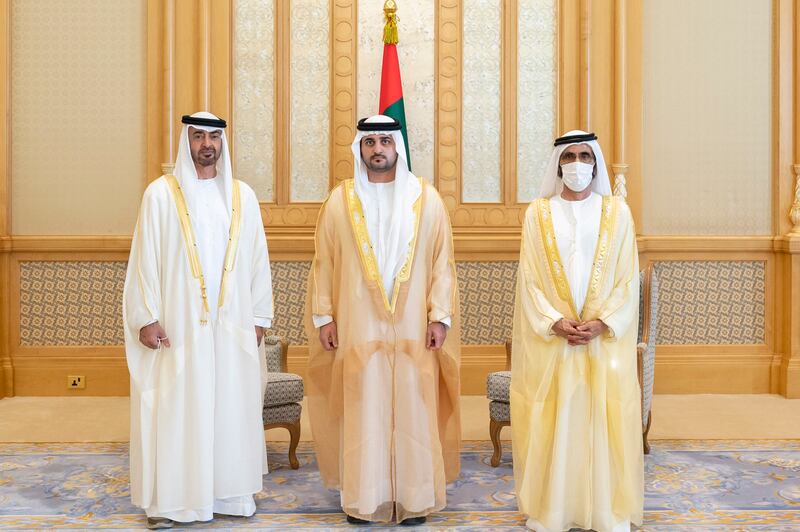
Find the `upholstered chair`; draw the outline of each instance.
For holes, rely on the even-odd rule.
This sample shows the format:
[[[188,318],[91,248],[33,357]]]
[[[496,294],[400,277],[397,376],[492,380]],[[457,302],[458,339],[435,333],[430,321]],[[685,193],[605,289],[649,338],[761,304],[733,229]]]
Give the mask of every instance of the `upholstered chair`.
[[[658,305],[658,281],[655,272],[654,263],[651,262],[640,274],[640,296],[637,355],[638,375],[641,391],[642,428],[644,453],[649,455],[650,449],[648,436],[652,420],[652,414],[651,410],[653,394],[656,341],[656,329]]]
[[[300,423],[301,415],[301,403],[304,393],[303,379],[295,374],[287,373],[287,359],[288,343],[278,336],[270,336],[264,338],[267,373],[267,384],[264,397],[263,416],[263,422],[265,430],[276,428],[286,428],[290,433],[289,461],[292,469],[299,469],[299,464],[296,455],[296,450],[300,439],[301,427]]]
[[[637,358],[638,378],[641,390],[642,432],[644,454],[649,454],[650,450],[648,435],[652,420],[651,406],[653,393],[658,297],[658,283],[653,264],[651,262],[639,275],[640,291]],[[511,425],[509,399],[511,376],[511,356],[512,344],[509,340],[506,344],[506,370],[487,374],[487,397],[490,401],[489,407],[490,421],[490,435],[494,450],[490,465],[497,467],[500,462],[502,450],[500,440],[500,433],[503,427]]]
[[[490,435],[494,450],[491,460],[491,465],[496,468],[499,464],[502,452],[500,440],[500,433],[503,427],[510,425],[510,408],[511,356],[512,344],[510,340],[505,344],[506,352],[506,370],[487,374],[487,397],[490,401],[489,405],[490,415]]]

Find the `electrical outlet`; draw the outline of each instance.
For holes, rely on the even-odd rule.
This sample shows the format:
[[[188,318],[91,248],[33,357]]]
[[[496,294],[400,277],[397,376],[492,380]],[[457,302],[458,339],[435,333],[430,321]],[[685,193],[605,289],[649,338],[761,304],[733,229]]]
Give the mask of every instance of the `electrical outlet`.
[[[69,389],[85,389],[85,376],[79,375],[68,375],[67,380],[67,385]]]

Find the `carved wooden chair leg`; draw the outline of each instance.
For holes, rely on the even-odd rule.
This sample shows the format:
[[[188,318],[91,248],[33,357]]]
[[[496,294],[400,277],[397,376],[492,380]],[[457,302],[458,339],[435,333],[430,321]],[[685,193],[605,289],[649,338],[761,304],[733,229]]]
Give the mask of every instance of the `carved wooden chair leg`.
[[[505,424],[492,419],[490,421],[490,436],[494,450],[491,460],[492,467],[497,467],[500,462],[502,454],[502,449],[500,439],[500,434],[501,430]]]
[[[294,423],[286,426],[290,434],[289,461],[292,469],[299,469],[299,462],[296,455],[296,450],[300,440],[301,428],[300,422],[299,420]]]
[[[648,441],[648,436],[652,421],[652,411],[650,411],[648,418],[648,422],[644,432],[643,433],[643,450],[645,455],[650,454],[650,445]]]

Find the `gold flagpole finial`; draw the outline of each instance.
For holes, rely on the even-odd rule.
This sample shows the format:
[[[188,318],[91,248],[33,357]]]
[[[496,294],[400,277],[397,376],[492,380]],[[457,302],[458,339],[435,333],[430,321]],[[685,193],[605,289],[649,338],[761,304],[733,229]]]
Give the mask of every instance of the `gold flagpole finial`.
[[[384,4],[384,13],[385,23],[383,40],[384,44],[398,44],[397,13],[397,5],[395,0],[386,0]]]

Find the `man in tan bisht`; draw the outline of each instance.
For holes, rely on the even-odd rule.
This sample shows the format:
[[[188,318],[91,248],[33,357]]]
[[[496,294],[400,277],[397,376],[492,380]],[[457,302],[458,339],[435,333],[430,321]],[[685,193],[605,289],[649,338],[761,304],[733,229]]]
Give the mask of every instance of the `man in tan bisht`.
[[[573,130],[557,140],[539,197],[526,211],[518,276],[513,333],[511,408],[515,484],[520,511],[528,516],[527,527],[537,532],[559,532],[575,527],[603,532],[629,532],[631,523],[641,524],[643,509],[643,466],[640,403],[636,355],[639,277],[635,230],[629,208],[621,197],[612,196],[606,166],[595,134]]]
[[[210,521],[215,513],[250,517],[256,509],[253,495],[262,489],[262,474],[268,472],[262,418],[264,383],[261,378],[264,361],[257,348],[273,317],[271,277],[264,230],[258,200],[250,187],[233,178],[225,133],[226,122],[207,112],[184,116],[174,175],[161,176],[148,186],[143,197],[129,259],[123,299],[126,355],[131,379],[131,423],[130,466],[132,503],[146,511],[149,528],[170,528],[175,522]]]
[[[445,207],[435,188],[409,171],[400,124],[390,117],[379,115],[360,121],[352,149],[354,157],[354,179],[343,182],[331,192],[320,213],[315,236],[315,255],[309,278],[305,325],[309,342],[308,396],[310,417],[321,475],[328,487],[340,490],[342,507],[350,523],[381,522],[424,523],[427,515],[446,506],[446,483],[457,477],[460,469],[459,360],[458,294],[450,223]]]

